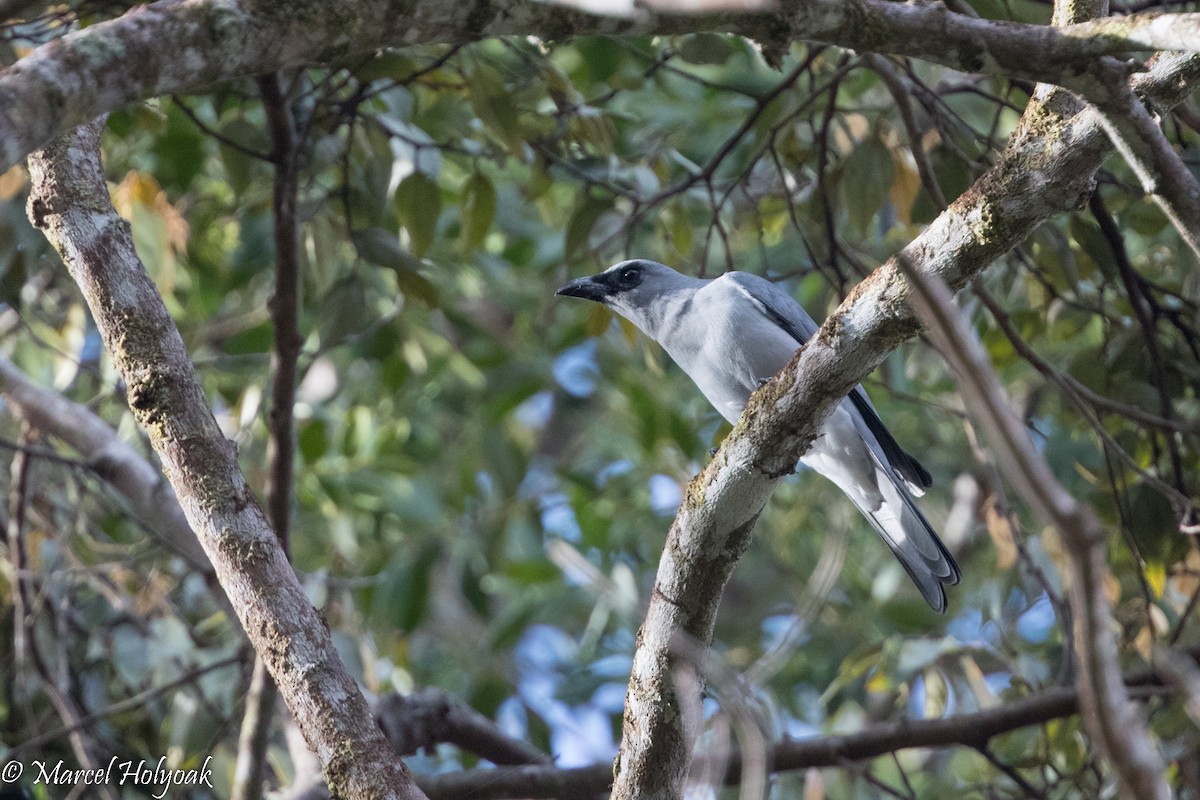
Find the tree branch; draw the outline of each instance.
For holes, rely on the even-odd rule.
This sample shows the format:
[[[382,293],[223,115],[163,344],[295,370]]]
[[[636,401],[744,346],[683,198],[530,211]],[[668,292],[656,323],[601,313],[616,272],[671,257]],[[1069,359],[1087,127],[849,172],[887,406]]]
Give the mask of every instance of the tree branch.
[[[234,447],[222,434],[201,389],[181,338],[156,289],[136,255],[128,225],[113,209],[100,162],[98,124],[82,127],[29,158],[32,183],[28,214],[59,252],[88,303],[104,341],[126,386],[130,408],[149,435],[172,485],[257,653],[262,656],[311,748],[318,754],[334,794],[350,798],[423,798],[371,719],[365,700],[339,660],[325,624],[306,597],[237,464]]]
[[[550,39],[593,34],[677,33],[716,30],[744,35],[777,49],[798,38],[857,50],[910,56],[971,73],[996,74],[1069,86],[1098,101],[1122,66],[1101,56],[1162,49],[1200,51],[1200,14],[1145,13],[1056,28],[985,20],[952,12],[940,4],[910,4],[873,0],[796,0],[782,10],[700,14],[639,14],[634,18],[613,18],[530,0],[501,0],[480,4],[418,0],[400,14],[389,0],[361,0],[332,4],[306,4],[252,0],[161,0],[136,8],[117,19],[76,31],[45,45],[0,74],[0,170],[6,169],[35,148],[69,129],[142,98],[201,90],[218,82],[302,65],[332,64],[349,56],[382,48],[432,42],[468,42],[501,35],[530,35]]]
[[[1137,176],[1145,191],[1160,207],[1196,257],[1200,259],[1200,185],[1166,137],[1158,122],[1124,81],[1112,83],[1106,101],[1096,104],[1100,118],[1114,146]]]
[[[275,73],[258,80],[272,148],[271,159],[274,165],[273,214],[276,292],[268,304],[274,329],[274,345],[271,356],[271,399],[266,456],[268,474],[265,490],[267,516],[285,555],[289,555],[290,517],[294,476],[294,412],[298,361],[303,341],[299,329],[299,267],[297,236],[298,167],[296,161],[296,137],[291,113]],[[239,737],[237,765],[232,800],[262,800],[269,738],[278,692],[260,655],[255,661]]]
[[[1079,714],[1078,690],[1060,686],[1007,702],[993,708],[939,719],[908,719],[877,723],[855,733],[775,742],[766,755],[774,773],[826,767],[844,767],[846,763],[871,759],[911,748],[968,747],[978,749],[986,747],[994,738],[1013,731]],[[511,798],[577,797],[604,791],[612,780],[612,771],[606,763],[567,769],[546,766],[506,767],[417,776],[417,782],[432,800],[452,800],[463,796],[478,800],[507,800]],[[1164,689],[1156,672],[1139,672],[1125,679],[1131,696],[1141,699],[1162,695]],[[733,753],[721,777],[725,785],[736,785],[741,775],[741,754]],[[1195,649],[1169,652],[1179,661],[1194,664],[1200,652]]]
[[[498,765],[513,765],[520,767],[535,765],[553,770],[553,760],[533,745],[507,735],[490,719],[438,689],[426,689],[407,695],[394,693],[383,696],[376,705],[374,715],[390,744],[401,755],[413,754],[422,749],[431,750],[441,743],[446,743]],[[291,800],[328,800],[329,794],[323,782],[300,779],[285,795]],[[562,793],[550,796],[565,798],[588,797],[587,787],[572,785]],[[611,779],[611,770],[605,764],[605,771]],[[607,784],[599,790],[607,791]]]
[[[212,566],[189,525],[170,486],[159,471],[120,438],[112,428],[85,406],[70,401],[59,394],[38,387],[6,357],[0,354],[0,392],[14,414],[38,429],[59,439],[78,452],[89,468],[110,485],[127,500],[134,515],[171,550],[184,558],[193,569],[207,577],[213,576]]]
[[[799,454],[807,451],[828,412],[893,350],[918,330],[918,322],[907,302],[909,287],[899,272],[899,261],[959,289],[1048,218],[1079,205],[1092,192],[1094,175],[1110,148],[1096,113],[1086,110],[1021,126],[995,165],[905,248],[857,286],[778,376],[754,394],[739,422],[710,463],[689,485],[685,499],[669,532],[646,618],[639,634],[626,708],[622,743],[615,770],[614,798],[677,797],[687,773],[692,743],[675,690],[675,670],[689,677],[684,683],[704,685],[699,666],[678,663],[671,644],[681,634],[705,646],[710,642],[720,594],[738,556],[746,548],[755,520],[780,478],[791,472]],[[1156,59],[1143,87],[1163,103],[1179,102],[1182,86],[1200,72],[1200,57],[1167,55]]]
[[[1079,503],[1058,483],[1045,459],[1035,450],[983,348],[954,304],[950,291],[938,276],[925,275],[903,257],[899,263],[913,287],[911,304],[930,337],[954,371],[966,408],[991,442],[1002,472],[1023,498],[1064,538],[1071,566],[1067,579],[1074,648],[1080,671],[1080,701],[1085,728],[1115,771],[1121,792],[1142,800],[1166,800],[1171,795],[1163,777],[1164,765],[1137,710],[1132,706],[1120,673],[1118,641],[1109,622],[1113,611],[1103,581],[1110,576],[1105,559],[1103,533],[1093,510]],[[1055,0],[1052,24],[1061,27],[1096,17],[1108,11],[1108,0]],[[1035,126],[1073,103],[1053,87],[1039,86],[1021,121]],[[1109,98],[1099,105],[1105,110],[1123,104],[1122,112],[1149,118],[1147,111],[1124,81],[1109,87]],[[1101,109],[1097,118],[1118,150],[1123,149],[1113,127],[1125,124],[1112,119]],[[1151,135],[1164,140],[1156,124]]]
[[[499,765],[552,764],[552,758],[532,745],[506,735],[498,726],[484,715],[437,689],[425,689],[409,695],[389,694],[380,700],[373,713],[392,746],[404,756],[445,742]]]
[[[35,602],[34,598],[41,595],[35,576],[35,570],[29,563],[25,532],[26,512],[29,500],[31,457],[23,448],[14,453],[11,470],[12,480],[9,490],[9,517],[7,527],[7,544],[13,572],[12,593],[14,636],[14,659],[18,674],[26,665],[31,665],[41,680],[45,693],[68,731],[70,745],[79,765],[86,770],[95,770],[99,761],[92,741],[86,737],[79,720],[86,716],[70,692],[70,682],[65,673],[67,666],[60,652],[58,676],[54,672],[50,660],[42,650],[37,632],[35,612],[37,606],[47,604]],[[29,445],[36,439],[38,431],[27,421],[22,423],[21,445]],[[119,800],[110,786],[99,786],[96,793],[104,800]],[[49,640],[62,645],[56,636]]]
[[[915,269],[905,272],[914,287],[910,301],[929,335],[955,372],[961,394],[975,424],[986,433],[1002,472],[1026,502],[1061,535],[1070,558],[1069,596],[1074,622],[1074,646],[1080,667],[1080,702],[1087,731],[1116,773],[1122,795],[1145,800],[1167,800],[1171,793],[1163,777],[1165,766],[1141,717],[1130,702],[1119,672],[1119,647],[1111,624],[1113,608],[1105,589],[1105,580],[1111,577],[1105,560],[1103,531],[1092,509],[1076,501],[1058,482],[1044,458],[1035,450],[984,350],[955,306],[948,288]]]

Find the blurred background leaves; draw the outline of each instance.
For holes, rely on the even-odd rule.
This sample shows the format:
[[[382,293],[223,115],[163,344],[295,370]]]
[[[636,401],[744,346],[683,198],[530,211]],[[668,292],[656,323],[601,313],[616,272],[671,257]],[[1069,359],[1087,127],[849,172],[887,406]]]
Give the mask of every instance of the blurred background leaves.
[[[728,428],[659,349],[603,310],[553,298],[555,287],[628,256],[654,258],[702,276],[737,267],[782,281],[817,319],[939,211],[919,176],[915,158],[927,159],[950,200],[989,166],[1017,119],[1031,87],[902,61],[889,62],[909,86],[918,129],[908,129],[880,76],[857,54],[795,44],[776,71],[748,41],[710,33],[676,37],[495,40],[468,46],[422,46],[286,76],[301,149],[302,351],[293,562],[352,668],[371,694],[437,685],[556,755],[562,767],[612,757],[634,638],[668,526],[687,482]],[[1057,541],[1010,501],[963,418],[953,384],[937,355],[918,339],[892,355],[866,387],[899,442],[919,455],[936,480],[921,506],[954,550],[965,574],[945,618],[930,612],[859,516],[831,485],[803,472],[776,493],[726,592],[714,646],[735,674],[750,670],[798,623],[782,658],[760,685],[713,685],[710,718],[737,692],[764,710],[770,737],[850,730],[889,716],[931,717],[983,708],[1068,678]],[[1162,641],[1194,641],[1200,553],[1179,531],[1171,491],[1193,496],[1200,481],[1197,310],[1200,287],[1174,232],[1116,159],[1101,176],[1098,203],[1044,226],[983,277],[1000,318],[969,293],[962,300],[1036,440],[1066,487],[1098,510],[1109,529],[1118,619],[1131,666]],[[254,83],[222,84],[203,96],[164,99],[112,114],[104,146],[114,199],[182,332],[219,418],[253,486],[263,486],[271,276],[271,167]],[[241,640],[198,579],[149,543],[111,491],[86,468],[36,462],[27,535],[43,594],[37,624],[91,711],[238,654]],[[23,215],[26,176],[19,166],[0,177],[0,323],[5,351],[37,381],[95,409],[132,441],[142,441],[77,290]],[[1030,784],[1052,797],[1094,797],[1100,785],[1075,719],[999,738],[987,758],[969,750],[905,753],[851,770],[826,770],[806,797],[856,797],[907,784],[913,796],[1023,797]],[[103,719],[97,734],[116,751],[168,753],[178,766],[215,754],[218,780],[230,781],[243,665],[221,666],[129,713]],[[53,709],[7,657],[0,714],[8,750],[55,725]],[[1182,776],[1196,768],[1196,732],[1165,702],[1151,716]],[[803,598],[828,537],[845,538],[840,572],[817,602]],[[1045,5],[974,3],[985,16],[1044,22]],[[1166,119],[1167,132],[1194,166],[1198,133],[1183,120]],[[1112,402],[1075,404],[1052,376],[1064,376]],[[444,769],[462,758],[450,747],[416,758],[417,769]],[[1,637],[13,637],[8,573],[0,577]],[[1168,429],[1120,413],[1123,405],[1172,419]],[[773,796],[795,797],[804,775],[781,778]],[[272,757],[285,784],[289,773],[281,739]],[[3,438],[16,441],[15,422],[3,418]],[[65,756],[65,738],[40,749]]]

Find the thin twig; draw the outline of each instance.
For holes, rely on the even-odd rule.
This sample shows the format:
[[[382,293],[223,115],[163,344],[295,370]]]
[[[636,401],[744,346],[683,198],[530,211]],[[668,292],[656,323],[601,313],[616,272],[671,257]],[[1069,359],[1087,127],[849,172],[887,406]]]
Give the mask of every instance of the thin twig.
[[[11,760],[30,750],[35,750],[59,738],[84,728],[95,722],[132,710],[144,708],[150,700],[173,691],[185,685],[194,683],[199,678],[213,671],[241,663],[244,657],[238,654],[192,670],[177,678],[161,685],[148,688],[125,699],[112,704],[103,709],[83,715],[69,724],[37,735],[23,741],[4,755]]]
[[[261,77],[259,85],[272,144],[271,159],[275,170],[273,204],[276,291],[268,304],[274,330],[274,347],[271,357],[272,392],[266,456],[268,471],[265,493],[267,515],[285,555],[288,551],[294,465],[294,410],[298,361],[302,345],[298,322],[299,304],[299,271],[297,223],[298,175],[296,136],[291,112],[276,73]],[[237,800],[260,800],[263,796],[269,739],[278,692],[261,657],[256,657],[240,732],[233,797]]]

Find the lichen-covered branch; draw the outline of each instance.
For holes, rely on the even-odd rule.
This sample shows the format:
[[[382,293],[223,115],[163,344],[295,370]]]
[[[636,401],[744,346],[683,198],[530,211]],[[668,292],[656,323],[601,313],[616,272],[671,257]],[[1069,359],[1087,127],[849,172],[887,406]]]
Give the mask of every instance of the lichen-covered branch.
[[[734,430],[713,459],[693,481],[669,533],[646,619],[639,634],[625,715],[623,738],[617,765],[613,798],[678,798],[687,772],[692,742],[675,689],[676,670],[703,684],[699,666],[679,663],[672,646],[679,635],[708,644],[720,595],[733,564],[748,542],[753,523],[781,477],[791,472],[798,456],[809,447],[829,410],[919,327],[908,302],[909,287],[898,270],[900,257],[914,270],[939,278],[956,291],[1021,240],[1038,224],[1083,202],[1092,191],[1095,172],[1111,149],[1096,114],[1086,109],[1060,117],[1048,117],[1019,129],[996,164],[896,256],[857,286],[783,372],[755,394]],[[1182,88],[1200,74],[1200,60],[1182,55],[1158,57],[1140,87],[1165,105],[1180,101]]]
[[[163,0],[134,8],[118,19],[87,27],[41,47],[0,74],[0,171],[60,133],[140,99],[195,91],[226,80],[302,65],[331,64],[357,53],[429,42],[467,42],[500,35],[530,35],[549,39],[594,34],[724,31],[748,36],[777,51],[796,39],[818,42],[864,51],[908,55],[971,73],[997,74],[1066,85],[1100,99],[1120,64],[1100,56],[1157,49],[1200,50],[1200,14],[1139,14],[1058,28],[991,21],[954,13],[939,3],[906,4],[875,0],[796,0],[776,10],[694,14],[638,13],[628,17],[607,17],[532,0],[450,3],[439,0],[415,0],[399,5],[389,0],[350,0],[333,4],[300,0]]]
[[[411,800],[423,797],[371,718],[366,702],[337,656],[325,624],[306,597],[275,536],[238,467],[234,445],[224,437],[203,394],[184,344],[155,287],[136,255],[129,227],[113,209],[100,162],[98,125],[83,126],[31,156],[30,218],[59,252],[86,299],[115,366],[126,384],[129,406],[149,436],[191,526],[196,533],[257,653],[263,658],[311,748],[318,754],[334,795],[350,798],[401,798]]]

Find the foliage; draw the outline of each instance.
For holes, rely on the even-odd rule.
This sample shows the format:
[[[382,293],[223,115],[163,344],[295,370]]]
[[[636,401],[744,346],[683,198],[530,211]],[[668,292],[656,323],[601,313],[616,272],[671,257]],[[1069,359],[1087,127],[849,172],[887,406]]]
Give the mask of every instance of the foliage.
[[[670,519],[684,486],[728,428],[656,346],[601,311],[552,297],[557,285],[628,256],[651,257],[710,277],[734,266],[782,280],[817,318],[939,211],[913,156],[929,159],[943,195],[951,200],[986,169],[1015,123],[1031,87],[897,61],[881,66],[837,49],[795,45],[777,66],[741,38],[704,35],[415,47],[286,77],[301,149],[302,352],[293,562],[369,692],[440,686],[572,764],[611,758],[635,633]],[[803,473],[777,493],[726,593],[715,645],[730,674],[754,674],[754,682],[713,679],[709,718],[750,706],[771,737],[849,730],[876,719],[968,712],[1057,683],[1070,671],[1056,540],[1013,503],[963,420],[953,384],[936,353],[919,342],[894,355],[867,388],[899,442],[918,453],[936,481],[921,505],[955,550],[965,573],[945,618],[928,611],[886,549],[833,487]],[[1104,517],[1128,664],[1144,661],[1154,643],[1193,639],[1199,553],[1178,531],[1172,492],[1195,495],[1198,439],[1121,413],[1123,405],[1194,427],[1200,422],[1197,286],[1177,237],[1122,164],[1111,162],[1092,205],[1039,230],[983,280],[1001,316],[970,295],[963,302],[1058,478]],[[180,328],[252,485],[263,486],[272,279],[271,166],[256,85],[249,81],[125,110],[109,119],[105,153],[115,199]],[[85,467],[35,460],[24,540],[40,580],[34,649],[68,675],[82,706],[91,712],[239,653],[240,637],[199,580],[155,548],[99,478]],[[78,292],[22,216],[24,174],[17,168],[0,179],[0,260],[5,348],[34,379],[94,408],[131,438],[138,435]],[[1004,735],[987,750],[912,751],[819,778],[825,797],[856,797],[881,783],[913,796],[1023,797],[1030,783],[1054,797],[1095,796],[1098,778],[1075,719]],[[220,796],[231,780],[241,682],[227,665],[100,724],[96,737],[125,753],[168,753],[181,766],[214,754]],[[4,740],[9,749],[59,724],[31,665],[5,659]],[[1150,719],[1180,771],[1195,770],[1196,734],[1173,703],[1156,706]],[[879,68],[899,76],[920,128],[909,130]],[[981,12],[1033,21],[1041,6],[979,4]],[[1058,380],[1073,380],[1113,402],[1076,404]],[[1179,146],[1194,159],[1199,139],[1185,122],[1167,124]],[[2,637],[14,638],[10,574],[4,574]],[[465,760],[449,748],[416,760],[422,770]],[[73,758],[62,736],[36,747],[42,755]],[[774,794],[793,797],[805,776],[786,775]],[[816,566],[841,570],[821,596]]]

